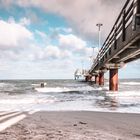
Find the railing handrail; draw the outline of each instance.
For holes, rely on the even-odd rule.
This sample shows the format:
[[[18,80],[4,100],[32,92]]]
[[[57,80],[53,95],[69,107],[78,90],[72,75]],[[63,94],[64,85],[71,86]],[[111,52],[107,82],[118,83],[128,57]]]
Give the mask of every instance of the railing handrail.
[[[112,28],[104,43],[103,44],[101,49],[100,49],[98,54],[95,60],[93,65],[95,66],[97,65],[99,61],[110,47],[110,44],[112,44],[114,40],[114,37],[116,37],[121,33],[122,35],[121,31],[123,30],[123,26],[124,26],[128,23],[129,19],[133,16],[133,11],[136,6],[134,2],[136,0],[127,0],[120,13],[115,22],[115,23]],[[125,14],[124,17],[124,21],[125,23],[122,22],[122,18],[123,14]],[[126,19],[127,17],[127,21]]]

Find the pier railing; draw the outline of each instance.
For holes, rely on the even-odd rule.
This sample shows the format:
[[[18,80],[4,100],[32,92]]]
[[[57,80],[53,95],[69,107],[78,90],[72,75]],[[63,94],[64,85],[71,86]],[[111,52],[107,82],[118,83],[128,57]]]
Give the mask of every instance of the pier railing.
[[[114,50],[117,46],[117,40],[120,36],[122,38],[122,42],[126,40],[126,33],[125,31],[127,27],[131,24],[132,24],[132,29],[135,30],[136,22],[136,17],[139,16],[140,10],[139,8],[140,4],[140,0],[127,0],[127,1],[121,11],[115,23],[108,36],[103,44],[103,45],[98,54],[95,60],[94,59],[94,63],[92,67],[93,70],[95,66],[99,64],[101,60],[103,60],[107,57],[106,55],[108,54],[106,53],[112,49],[109,48],[114,47]]]

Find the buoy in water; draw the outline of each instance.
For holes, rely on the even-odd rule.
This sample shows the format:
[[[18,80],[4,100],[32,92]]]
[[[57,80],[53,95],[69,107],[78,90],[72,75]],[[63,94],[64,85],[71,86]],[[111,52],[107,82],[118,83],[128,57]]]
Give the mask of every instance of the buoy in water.
[[[40,85],[41,87],[45,87],[46,84],[47,86],[47,83],[41,83]]]

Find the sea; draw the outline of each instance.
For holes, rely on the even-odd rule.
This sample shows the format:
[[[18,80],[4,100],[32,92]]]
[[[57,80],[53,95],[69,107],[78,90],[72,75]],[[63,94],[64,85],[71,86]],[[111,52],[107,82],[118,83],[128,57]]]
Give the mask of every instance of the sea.
[[[108,80],[105,81],[105,85],[101,87],[92,83],[82,81],[70,80],[0,80],[0,111],[89,111],[106,112],[110,112],[133,113],[140,113],[140,79],[124,79],[119,81],[119,91],[115,92],[109,91],[109,85]],[[40,86],[41,83],[46,83],[45,87]]]

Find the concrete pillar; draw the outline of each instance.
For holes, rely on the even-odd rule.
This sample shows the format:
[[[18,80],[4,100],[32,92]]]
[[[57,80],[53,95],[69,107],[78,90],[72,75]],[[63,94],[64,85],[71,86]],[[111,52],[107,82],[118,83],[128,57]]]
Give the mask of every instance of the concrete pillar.
[[[85,79],[86,82],[88,82],[88,76],[86,76]]]
[[[92,77],[91,75],[87,75],[85,78],[85,80],[86,82],[91,81]]]
[[[99,76],[97,74],[95,77],[95,84],[99,84]]]
[[[118,69],[110,69],[110,73],[109,77],[110,75],[109,80],[109,90],[114,91],[118,91]]]
[[[99,76],[99,85],[104,85],[104,73],[100,73]]]
[[[140,1],[138,0],[137,1],[137,14],[140,14]]]

